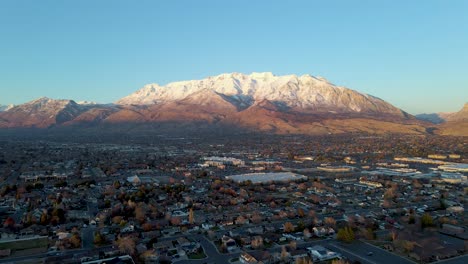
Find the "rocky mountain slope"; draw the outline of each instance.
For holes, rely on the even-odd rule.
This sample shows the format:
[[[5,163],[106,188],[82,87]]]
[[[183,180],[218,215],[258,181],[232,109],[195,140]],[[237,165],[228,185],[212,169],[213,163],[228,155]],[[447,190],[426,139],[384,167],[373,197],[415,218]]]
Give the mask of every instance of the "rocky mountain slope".
[[[405,114],[399,109],[378,98],[335,85],[323,78],[309,75],[298,76],[294,75],[276,76],[268,72],[263,73],[253,73],[249,75],[238,73],[223,74],[205,79],[170,83],[164,86],[156,84],[149,84],[132,94],[117,101],[116,104],[123,105],[143,105],[162,104],[189,100],[193,103],[200,105],[202,100],[206,101],[219,96],[240,110],[245,109],[260,101],[267,100],[280,107],[313,112],[331,112],[382,113],[402,116]],[[199,96],[200,92],[207,96]]]
[[[112,104],[105,105],[85,102],[78,104],[71,100],[57,100],[42,98],[14,107],[8,111],[0,113],[0,127],[6,128],[17,127],[34,127],[81,126],[90,127],[127,125],[136,129],[144,125],[153,124],[160,128],[169,123],[171,129],[186,128],[197,129],[197,126],[210,127],[214,129],[233,128],[274,133],[322,134],[331,133],[363,132],[368,133],[407,133],[426,134],[431,124],[421,121],[377,97],[360,93],[344,87],[336,86],[323,78],[306,75],[298,76],[294,75],[276,76],[270,73],[253,73],[249,75],[237,73],[232,73],[209,77],[205,79],[170,83],[164,86],[150,84]]]
[[[445,116],[445,122],[438,127],[438,133],[442,135],[446,135],[467,136],[468,134],[468,103],[466,103],[461,110],[457,112],[449,114]]]
[[[7,111],[10,109],[14,107],[14,105],[0,105],[0,112]]]

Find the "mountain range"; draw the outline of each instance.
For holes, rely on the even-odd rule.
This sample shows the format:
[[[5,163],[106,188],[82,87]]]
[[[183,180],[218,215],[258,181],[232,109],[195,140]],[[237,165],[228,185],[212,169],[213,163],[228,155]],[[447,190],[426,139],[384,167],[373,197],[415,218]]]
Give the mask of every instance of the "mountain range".
[[[24,104],[12,107],[0,113],[0,128],[46,128],[67,126],[80,127],[94,127],[124,124],[131,124],[136,127],[143,124],[163,124],[170,123],[177,130],[177,124],[183,125],[192,124],[194,130],[198,124],[215,127],[236,127],[240,129],[285,134],[291,133],[300,134],[317,134],[354,132],[377,133],[400,133],[425,134],[435,129],[443,134],[467,135],[467,130],[459,131],[452,128],[454,123],[467,122],[467,105],[459,112],[446,117],[448,121],[441,126],[422,121],[381,99],[333,84],[324,78],[307,75],[293,75],[275,76],[271,72],[246,74],[236,73],[223,74],[198,80],[175,82],[162,86],[155,84],[147,84],[139,90],[111,104],[99,104],[91,102],[76,102],[72,100],[56,100],[44,97]]]
[[[440,113],[424,114],[416,115],[417,119],[428,121],[437,124],[439,124],[447,122],[463,122],[468,121],[468,103],[465,103],[465,104],[461,110],[457,112],[451,113]]]

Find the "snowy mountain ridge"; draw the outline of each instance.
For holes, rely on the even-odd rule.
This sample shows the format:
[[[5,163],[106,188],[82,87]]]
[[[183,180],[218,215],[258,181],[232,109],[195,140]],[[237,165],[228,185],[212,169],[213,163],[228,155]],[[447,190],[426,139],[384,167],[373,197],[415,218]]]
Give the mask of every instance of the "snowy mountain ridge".
[[[163,86],[156,84],[148,84],[136,92],[117,101],[116,104],[123,105],[145,105],[158,104],[183,100],[204,90],[208,90],[223,96],[237,106],[246,104],[251,105],[255,102],[266,100],[292,108],[311,109],[318,111],[369,112],[380,112],[400,115],[402,111],[378,98],[343,87],[334,85],[324,78],[316,77],[306,74],[301,76],[293,75],[276,76],[270,72],[254,73],[248,75],[240,73],[227,73],[198,80],[173,82]]]
[[[8,105],[0,105],[0,112],[4,111],[8,111],[10,109],[14,107],[14,105],[12,104]]]

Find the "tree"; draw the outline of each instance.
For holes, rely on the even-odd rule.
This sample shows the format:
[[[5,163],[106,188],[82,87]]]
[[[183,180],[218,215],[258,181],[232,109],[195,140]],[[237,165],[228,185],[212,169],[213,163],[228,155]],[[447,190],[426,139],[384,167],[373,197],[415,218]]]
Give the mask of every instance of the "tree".
[[[439,200],[440,206],[440,208],[444,210],[447,209],[448,205],[447,206],[447,201],[445,199],[441,199]]]
[[[411,214],[409,217],[408,224],[414,224],[415,222],[415,218],[414,214]]]
[[[433,219],[430,214],[426,213],[421,217],[421,226],[422,228],[429,227],[433,226]]]
[[[61,208],[54,208],[51,214],[53,218],[57,219],[58,222],[62,224],[63,223],[64,223],[66,219],[65,215],[65,211]]]
[[[284,223],[284,232],[289,233],[293,232],[294,230],[294,226],[291,222],[288,222]]]
[[[251,218],[252,223],[258,224],[262,222],[262,217],[258,212],[254,212]]]
[[[105,236],[104,236],[99,232],[97,232],[94,237],[94,244],[95,244],[99,246],[105,244],[106,240]]]
[[[120,181],[116,180],[117,181],[114,181],[113,185],[115,189],[120,189],[121,186]]]
[[[42,214],[41,215],[40,221],[41,225],[46,225],[50,222],[49,221],[48,215],[46,210],[43,210]]]
[[[3,225],[6,228],[13,228],[15,225],[16,224],[13,218],[12,217],[8,217],[5,221]]]
[[[81,244],[81,239],[78,233],[74,233],[72,237],[70,238],[70,242],[73,248],[80,248]]]
[[[289,243],[289,248],[292,250],[296,250],[297,248],[297,242],[295,240],[291,240]]]
[[[263,239],[261,236],[256,236],[252,239],[251,244],[252,248],[255,249],[262,248],[264,246]]]
[[[189,222],[191,225],[194,224],[194,213],[193,208],[190,208],[189,213]]]
[[[134,255],[135,253],[135,247],[136,245],[134,240],[130,237],[119,237],[115,243],[119,250],[122,254]]]
[[[181,217],[171,217],[170,221],[171,225],[175,226],[179,226],[182,222],[180,218]]]
[[[331,264],[348,264],[350,263],[342,259],[335,259],[331,261]]]
[[[334,218],[330,217],[325,217],[324,219],[324,223],[326,226],[334,228],[336,225],[336,220]]]
[[[142,229],[146,232],[150,231],[154,228],[153,227],[151,223],[145,223],[142,225]]]
[[[337,239],[343,241],[347,243],[351,243],[355,238],[354,232],[350,227],[346,227],[344,228],[340,228],[338,231],[337,235]]]
[[[415,242],[410,241],[406,240],[404,240],[402,244],[403,248],[404,249],[406,253],[410,253],[414,248]]]
[[[376,239],[376,235],[374,231],[370,228],[369,228],[362,230],[362,232],[364,236],[367,240],[372,240]]]
[[[312,264],[312,262],[310,258],[308,257],[299,257],[301,258],[296,258],[295,263],[296,264]]]
[[[141,223],[144,223],[146,216],[146,210],[142,207],[145,205],[140,204],[140,205],[136,207],[134,213],[135,211],[135,219]]]
[[[297,210],[297,215],[301,218],[303,218],[305,215],[305,213],[303,209],[299,207]]]
[[[305,229],[305,225],[303,221],[299,221],[297,224],[297,227],[295,229],[296,232],[301,232]]]
[[[287,251],[285,246],[283,244],[281,251],[281,260],[285,262],[289,259],[289,252]]]

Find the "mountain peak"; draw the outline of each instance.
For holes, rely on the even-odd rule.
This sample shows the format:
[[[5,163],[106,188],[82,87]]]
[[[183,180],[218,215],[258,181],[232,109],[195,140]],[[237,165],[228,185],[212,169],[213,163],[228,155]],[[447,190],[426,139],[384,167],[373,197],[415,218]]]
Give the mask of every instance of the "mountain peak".
[[[31,101],[29,102],[32,103],[47,102],[51,100],[53,100],[53,99],[43,96],[35,99],[34,99]]]
[[[0,105],[0,112],[7,111],[15,106],[12,104],[8,104],[10,105]]]
[[[254,72],[250,74],[235,73],[226,73],[199,80],[173,82],[163,86],[156,84],[148,84],[136,92],[115,102],[121,105],[144,105],[161,104],[180,101],[193,96],[206,89],[222,96],[232,102],[240,102],[242,106],[236,104],[237,108],[242,109],[249,106],[253,102],[265,100],[294,109],[312,109],[316,111],[327,112],[331,111],[338,112],[383,113],[401,116],[401,110],[376,97],[368,96],[346,88],[334,85],[324,78],[305,74],[299,77],[295,74],[278,76],[270,72]]]

